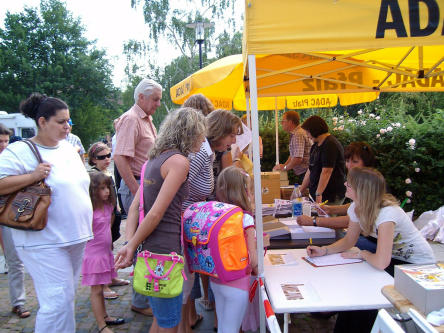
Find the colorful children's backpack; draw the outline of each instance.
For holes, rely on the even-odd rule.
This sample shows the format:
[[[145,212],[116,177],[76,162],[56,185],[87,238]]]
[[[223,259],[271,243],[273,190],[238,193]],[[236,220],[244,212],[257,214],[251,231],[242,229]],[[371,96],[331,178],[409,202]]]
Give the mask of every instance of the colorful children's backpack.
[[[242,209],[236,206],[230,204],[213,201],[194,203],[185,210],[182,221],[183,228],[184,250],[188,266],[191,272],[197,272],[217,278],[224,282],[238,279],[247,275],[248,263],[248,254],[243,226],[243,219],[244,213]]]

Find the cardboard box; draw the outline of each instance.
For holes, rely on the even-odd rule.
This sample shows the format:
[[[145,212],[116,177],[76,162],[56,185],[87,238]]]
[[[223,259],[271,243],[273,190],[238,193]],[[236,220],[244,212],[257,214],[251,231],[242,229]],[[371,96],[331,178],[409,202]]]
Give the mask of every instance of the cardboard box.
[[[443,265],[441,264],[419,265],[413,264],[411,265],[399,265],[395,266],[395,289],[401,293],[405,297],[422,312],[426,315],[432,311],[439,310],[444,307],[444,272]]]
[[[287,171],[280,171],[280,180],[283,181],[288,181],[288,175]]]
[[[281,199],[280,190],[280,172],[261,172],[261,182],[262,198],[262,202],[267,204],[274,203],[274,199]]]
[[[292,185],[282,186],[282,184],[280,188],[281,194],[281,198],[285,200],[290,200],[291,195],[294,189],[294,186]]]

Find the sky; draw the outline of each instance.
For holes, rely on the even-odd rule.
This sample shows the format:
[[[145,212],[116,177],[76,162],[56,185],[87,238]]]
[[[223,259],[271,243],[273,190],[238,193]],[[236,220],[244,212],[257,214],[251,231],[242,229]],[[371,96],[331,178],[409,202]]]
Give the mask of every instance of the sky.
[[[74,17],[79,17],[86,29],[85,35],[88,40],[97,40],[96,46],[106,50],[108,58],[114,66],[113,77],[114,84],[118,87],[123,87],[125,60],[123,53],[123,46],[125,41],[130,39],[141,40],[145,40],[148,33],[148,29],[144,22],[141,6],[137,11],[131,7],[130,0],[118,0],[114,1],[104,0],[65,0],[67,9],[72,13]],[[39,8],[40,0],[2,0],[0,3],[0,26],[4,28],[3,24],[6,12],[17,13],[22,11],[25,6]],[[169,63],[170,60],[180,55],[179,51],[176,51],[164,41],[159,44],[159,54],[156,56],[157,64],[161,65]]]

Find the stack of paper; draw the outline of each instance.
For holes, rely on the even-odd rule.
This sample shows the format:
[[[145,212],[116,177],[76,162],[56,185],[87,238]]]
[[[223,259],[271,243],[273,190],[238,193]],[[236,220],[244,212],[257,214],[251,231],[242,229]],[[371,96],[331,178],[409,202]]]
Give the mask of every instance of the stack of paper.
[[[273,215],[275,211],[275,205],[273,204],[262,204],[262,215],[265,216],[269,215]]]
[[[333,229],[321,227],[307,226],[302,226],[298,225],[295,218],[282,218],[278,221],[284,224],[289,228],[291,235],[291,239],[308,239],[335,238],[336,236],[335,230]]]
[[[284,224],[279,222],[270,222],[268,223],[264,223],[263,226],[263,232],[269,234],[271,238],[273,238],[279,236],[288,236],[283,238],[290,238],[290,231],[288,227]]]

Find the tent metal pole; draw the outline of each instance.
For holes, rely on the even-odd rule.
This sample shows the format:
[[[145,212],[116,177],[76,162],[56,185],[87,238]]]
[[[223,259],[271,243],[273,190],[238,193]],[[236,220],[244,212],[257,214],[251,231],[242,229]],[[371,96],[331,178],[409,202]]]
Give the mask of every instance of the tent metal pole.
[[[251,119],[250,102],[249,97],[246,96],[246,109],[247,121],[247,125],[250,130],[252,129]],[[252,159],[252,147],[251,143],[248,147],[248,156],[251,161]]]
[[[255,217],[257,240],[258,272],[258,277],[263,277],[264,271],[263,233],[262,214],[261,182],[259,144],[259,135],[258,112],[257,93],[256,70],[256,59],[255,55],[248,55],[248,69],[249,73],[250,95],[252,117],[252,134],[253,156],[254,191],[255,197]],[[260,304],[260,332],[265,333],[265,315],[261,299]]]
[[[276,165],[279,165],[279,143],[278,120],[278,112],[277,101],[277,97],[275,97],[275,131],[276,149]]]

